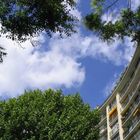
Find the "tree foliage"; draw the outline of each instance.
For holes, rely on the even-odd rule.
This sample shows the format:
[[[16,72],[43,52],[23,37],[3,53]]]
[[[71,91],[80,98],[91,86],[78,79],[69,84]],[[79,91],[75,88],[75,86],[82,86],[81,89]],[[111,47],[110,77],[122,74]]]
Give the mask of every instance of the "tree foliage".
[[[75,1],[73,0],[17,0],[0,0],[0,22],[2,26],[1,31],[2,34],[7,34],[7,38],[8,37],[12,39],[15,40],[25,41],[26,39],[38,34],[43,31],[44,31],[49,35],[50,35],[55,32],[59,32],[61,36],[64,32],[64,34],[69,35],[73,32],[74,32],[74,26],[76,19],[73,15],[70,14],[70,9],[75,7]]]
[[[140,42],[140,8],[139,6],[136,11],[132,10],[131,5],[131,0],[128,0],[129,3],[128,6],[121,9],[120,10],[119,17],[115,22],[111,21],[104,21],[102,20],[102,16],[108,12],[110,8],[116,4],[119,0],[115,0],[108,6],[106,6],[107,1],[105,0],[92,0],[92,5],[93,11],[85,17],[85,24],[87,28],[96,33],[97,33],[98,36],[105,41],[109,41],[114,39],[116,37],[123,39],[125,38],[123,37],[128,37],[132,38],[132,41],[136,42]],[[127,3],[127,1],[124,2]],[[111,14],[111,11],[110,12]]]
[[[83,103],[79,95],[80,94],[73,95],[63,96],[62,92],[58,91],[48,90],[43,92],[39,90],[34,90],[36,91],[25,92],[25,94],[17,98],[15,98],[5,101],[0,101],[0,139],[3,140],[98,140],[99,130],[97,126],[100,119],[99,112],[97,109],[93,110],[90,109],[89,105]]]

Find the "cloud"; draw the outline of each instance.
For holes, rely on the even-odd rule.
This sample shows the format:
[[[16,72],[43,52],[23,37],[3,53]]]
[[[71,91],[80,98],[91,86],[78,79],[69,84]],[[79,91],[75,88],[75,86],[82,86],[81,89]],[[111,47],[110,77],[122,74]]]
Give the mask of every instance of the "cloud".
[[[140,0],[134,0],[130,3],[132,3],[132,9],[135,10],[140,6]]]
[[[50,41],[50,45],[53,49],[59,53],[61,52],[62,53],[71,57],[75,58],[75,59],[87,57],[91,57],[95,59],[107,62],[111,62],[115,65],[123,65],[127,63],[131,60],[131,57],[134,52],[135,48],[134,49],[133,44],[129,38],[126,38],[123,43],[121,40],[117,40],[117,39],[113,42],[109,44],[105,42],[104,42],[94,35],[86,36],[82,36],[82,33],[78,32],[78,33],[74,35],[70,38],[68,38],[61,40],[56,37],[55,37]]]
[[[4,60],[4,64],[0,64],[0,96],[14,97],[24,92],[25,89],[34,89],[38,88],[43,90],[49,88],[59,88],[64,87],[69,88],[74,86],[80,86],[86,78],[85,75],[86,72],[83,65],[81,64],[80,59],[83,58],[91,57],[92,59],[96,59],[100,61],[104,61],[106,63],[111,63],[116,66],[120,65],[124,65],[128,63],[131,59],[131,55],[133,54],[134,50],[131,43],[128,38],[123,45],[121,41],[117,40],[112,44],[108,44],[100,40],[94,35],[83,35],[83,34],[78,27],[78,32],[74,34],[70,37],[65,37],[61,40],[56,33],[51,39],[46,39],[45,35],[38,38],[37,37],[37,41],[42,42],[38,46],[34,48],[29,41],[25,42],[26,43],[21,44],[23,48],[15,42],[5,38],[6,37],[0,38],[0,45],[6,48],[8,55]],[[71,12],[81,20],[81,13],[76,9]]]
[[[105,21],[106,21],[106,23],[110,22],[111,20],[114,24],[118,19],[119,21],[120,16],[120,12],[124,7],[124,5],[118,1],[118,5],[119,3],[118,7],[116,4],[116,7],[113,7],[114,9],[111,8],[106,11],[105,14],[102,15],[102,20]],[[140,0],[134,0],[132,1],[131,2],[131,9],[135,11],[136,9],[137,11],[137,9],[140,5]],[[126,4],[129,2],[127,2],[126,1],[125,6],[129,4]]]
[[[113,24],[114,23],[119,19],[120,14],[119,14],[117,9],[112,10],[114,11],[109,11],[104,14],[103,14],[101,18],[102,18],[102,21],[106,21],[106,23],[110,22],[111,20]]]
[[[63,86],[67,87],[68,88],[74,85],[75,86],[80,84],[83,82],[85,73],[83,68],[82,68],[80,63],[78,63],[72,58],[66,55],[64,55],[55,51],[56,50],[51,50],[47,52],[44,52],[34,51],[34,49],[31,45],[30,42],[26,42],[26,43],[21,45],[27,49],[23,49],[14,42],[10,40],[4,38],[2,39],[1,37],[0,41],[3,46],[7,48],[8,56],[4,59],[4,63],[0,65],[0,96],[10,96],[12,97],[22,93],[25,89],[33,89],[38,88],[42,89],[51,88],[59,88]]]
[[[133,52],[134,48],[130,47],[131,43],[127,40],[127,44],[123,49],[120,47],[121,43],[118,39],[115,43],[109,45],[108,43],[103,42],[93,35],[94,36],[84,36],[79,32],[70,37],[62,39],[58,38],[56,34],[51,40],[46,40],[42,37],[38,39],[47,42],[45,47],[49,49],[46,51],[38,51],[41,46],[37,48],[33,48],[29,41],[22,44],[23,49],[15,42],[12,41],[5,38],[0,38],[1,45],[7,49],[8,55],[4,60],[4,63],[0,65],[0,96],[6,95],[7,96],[16,96],[21,93],[26,89],[34,89],[38,88],[42,89],[53,88],[59,88],[64,87],[69,88],[77,85],[77,86],[82,84],[85,78],[85,71],[82,65],[79,60],[82,58],[91,57],[98,60],[103,61],[107,63],[110,62],[115,65],[123,65],[127,63],[131,60],[131,55]]]
[[[1,37],[0,40],[1,44],[0,45],[4,47],[8,53],[7,57],[5,58],[4,59],[4,63],[0,65],[0,96],[3,97],[14,97],[24,92],[25,89],[34,89],[38,88],[43,90],[49,88],[59,88],[64,87],[69,88],[73,86],[78,86],[82,84],[85,78],[85,71],[80,62],[77,62],[77,60],[69,55],[66,55],[60,51],[56,51],[57,45],[55,42],[53,46],[50,45],[56,40],[50,39],[51,40],[45,38],[47,37],[41,35],[38,39],[33,41],[42,43],[40,44],[37,43],[37,48],[33,48],[33,47],[29,41],[26,42],[21,44],[21,46],[15,42],[5,38],[6,37]],[[71,13],[75,16],[80,20],[81,20],[81,14],[77,9],[73,9],[72,8]],[[47,50],[39,51],[43,48],[41,47],[47,48],[51,48],[50,50],[46,51]],[[57,37],[57,34],[53,35]],[[78,3],[79,1],[80,0],[76,1]]]

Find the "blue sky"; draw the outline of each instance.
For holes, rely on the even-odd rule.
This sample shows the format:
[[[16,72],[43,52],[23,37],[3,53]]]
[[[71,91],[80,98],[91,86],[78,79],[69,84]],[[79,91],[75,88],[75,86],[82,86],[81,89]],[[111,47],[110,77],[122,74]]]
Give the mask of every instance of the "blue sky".
[[[126,38],[124,43],[116,39],[114,43],[110,44],[105,43],[100,40],[91,32],[86,29],[82,24],[82,16],[86,15],[91,10],[90,5],[90,0],[79,0],[78,5],[76,9],[71,12],[79,18],[79,26],[77,29],[77,33],[68,38],[60,39],[56,33],[51,39],[42,34],[37,38],[31,39],[37,43],[37,47],[33,48],[30,41],[28,41],[22,44],[22,49],[17,43],[3,37],[0,38],[0,45],[6,48],[9,55],[4,59],[4,63],[0,65],[0,97],[3,98],[11,97],[15,97],[22,94],[24,90],[33,89],[40,89],[44,90],[49,88],[58,89],[62,89],[65,95],[73,93],[79,92],[81,96],[85,103],[89,103],[92,108],[103,103],[103,102],[109,94],[120,74],[124,69],[131,59],[131,57],[134,52],[133,44],[131,43],[129,38]],[[111,20],[115,20],[113,16],[105,14],[103,19]],[[134,9],[140,4],[140,0],[135,0],[133,3],[133,7]]]

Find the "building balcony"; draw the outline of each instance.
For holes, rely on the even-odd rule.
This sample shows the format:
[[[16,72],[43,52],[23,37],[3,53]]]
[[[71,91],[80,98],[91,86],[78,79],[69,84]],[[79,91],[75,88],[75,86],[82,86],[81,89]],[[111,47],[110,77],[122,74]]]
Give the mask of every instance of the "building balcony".
[[[107,125],[106,127],[100,130],[100,136],[104,135],[107,131]]]
[[[136,105],[133,111],[126,116],[125,116],[124,120],[125,118],[125,121],[123,121],[123,126],[127,124],[136,114],[140,109],[140,103]]]
[[[119,134],[118,137],[117,135],[114,139],[113,137],[113,140],[120,140]]]
[[[107,118],[105,117],[103,119],[102,117],[99,124],[101,127],[101,125],[106,123]]]
[[[138,128],[139,130],[140,124],[140,118],[137,118],[133,120],[130,125],[129,128],[126,129],[126,131],[124,131],[124,136],[123,134],[124,140],[130,139],[130,137],[134,135],[133,134]]]
[[[106,123],[107,118],[106,115],[102,115],[101,118],[99,125],[101,125],[105,123]]]
[[[122,108],[121,111],[122,109],[122,114],[124,114],[133,102],[135,98],[139,93],[140,95],[140,91],[138,91],[140,86],[140,81],[137,86],[137,87],[134,92],[133,91],[129,97],[126,97],[128,98],[124,101],[126,102],[122,104]]]
[[[112,126],[118,121],[118,117],[117,114],[114,118],[110,119],[110,126]]]
[[[127,118],[129,116],[129,114],[131,114],[131,112],[133,112],[133,110],[135,110],[135,109],[140,102],[140,96],[138,91],[138,94],[136,94],[131,98],[131,100],[128,102],[127,106],[124,107],[122,110],[121,114],[123,115],[128,110],[128,112],[127,115],[124,116]],[[133,100],[132,100],[133,99]],[[128,109],[129,109],[129,110]]]
[[[114,106],[109,109],[109,116],[110,116],[117,111],[117,105],[115,104]]]
[[[140,129],[132,136],[132,140],[140,140]]]
[[[131,110],[130,108],[128,112],[124,117],[123,115],[122,122],[123,120],[123,125],[125,125],[133,116],[137,110],[138,108],[139,110],[140,104],[140,100],[136,102],[131,106]]]
[[[105,136],[100,136],[99,140],[107,140],[107,135],[103,135]]]
[[[121,92],[120,97],[121,102],[125,97],[127,95],[125,94],[127,89],[129,85],[129,82],[127,82],[125,86]]]
[[[133,81],[138,78],[137,76],[140,71],[139,70],[140,66],[140,62],[139,62],[134,73],[133,71],[133,74],[132,74],[130,79],[125,86],[123,90],[122,89],[120,96],[121,94],[120,101],[123,102],[125,98],[126,98],[129,93],[130,89],[133,89],[131,88],[137,84],[134,82]]]
[[[117,122],[112,129],[110,133],[111,140],[112,139],[119,133],[119,124]]]

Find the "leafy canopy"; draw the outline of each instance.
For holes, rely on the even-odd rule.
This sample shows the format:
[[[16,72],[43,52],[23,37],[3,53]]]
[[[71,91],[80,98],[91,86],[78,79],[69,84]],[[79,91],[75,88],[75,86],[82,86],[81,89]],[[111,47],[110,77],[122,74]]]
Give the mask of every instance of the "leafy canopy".
[[[108,11],[111,13],[113,12],[109,11],[114,5],[114,8],[118,2],[123,0],[114,0],[110,5],[109,3],[107,7],[107,0],[92,0],[92,5],[93,11],[85,17],[85,24],[87,28],[96,33],[97,33],[98,36],[105,41],[109,41],[114,39],[116,37],[123,39],[125,38],[123,37],[131,37],[133,42],[140,42],[140,7],[138,7],[136,11],[132,10],[131,5],[131,0],[128,0],[128,6],[120,9],[119,17],[115,22],[111,21],[104,21],[102,20],[102,16],[108,12]],[[127,3],[127,1],[124,2]]]
[[[73,31],[74,33],[74,26],[76,19],[71,13],[70,15],[70,9],[75,7],[75,3],[74,0],[0,0],[0,22],[2,26],[0,30],[2,34],[7,34],[7,38],[8,37],[14,40],[24,41],[29,38],[38,34],[43,31],[44,31],[49,35],[50,35],[55,32],[59,32],[61,36],[63,34],[70,35]]]
[[[83,103],[79,95],[80,94],[64,96],[61,91],[57,91],[49,90],[42,92],[39,90],[34,90],[36,91],[25,92],[25,94],[17,98],[15,98],[5,101],[0,101],[0,139],[3,140],[41,140],[97,140],[99,135],[99,129],[97,128],[100,118],[98,109],[92,110],[90,109],[89,105]]]

